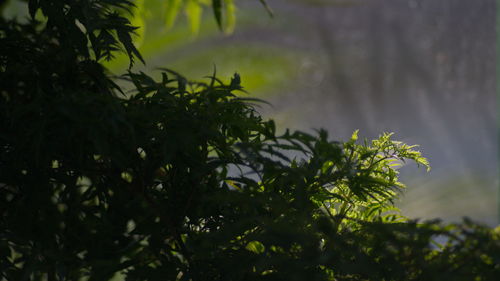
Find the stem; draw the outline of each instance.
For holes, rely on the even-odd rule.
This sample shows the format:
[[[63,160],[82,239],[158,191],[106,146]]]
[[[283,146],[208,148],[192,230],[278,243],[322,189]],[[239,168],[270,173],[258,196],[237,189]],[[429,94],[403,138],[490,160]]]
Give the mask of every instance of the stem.
[[[350,206],[348,201],[344,201],[341,206],[339,212],[339,214],[335,216],[335,220],[337,224],[335,228],[335,229],[337,232],[343,220],[346,216],[348,211],[350,210],[351,206]],[[350,190],[346,198],[350,198],[352,196],[352,192]]]

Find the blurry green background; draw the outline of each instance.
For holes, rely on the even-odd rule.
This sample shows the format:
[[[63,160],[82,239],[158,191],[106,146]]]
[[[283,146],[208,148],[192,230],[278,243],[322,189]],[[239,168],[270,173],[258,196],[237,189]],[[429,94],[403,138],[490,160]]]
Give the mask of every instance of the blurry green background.
[[[260,108],[261,113],[277,121],[278,126],[309,131],[321,127],[326,128],[333,139],[346,140],[355,129],[359,129],[363,137],[372,138],[385,131],[396,132],[396,138],[411,144],[420,144],[423,154],[428,157],[433,168],[430,173],[412,166],[401,169],[402,179],[409,186],[398,203],[406,215],[415,218],[441,218],[451,222],[467,216],[493,225],[497,223],[496,210],[498,194],[498,137],[496,133],[495,58],[495,27],[496,9],[495,0],[470,1],[462,0],[267,0],[275,15],[271,18],[258,0],[234,0],[236,23],[233,33],[219,31],[209,6],[204,7],[198,24],[182,10],[174,21],[168,14],[167,0],[141,0],[144,4],[133,22],[144,27],[137,31],[143,37],[136,42],[147,63],[133,68],[154,74],[157,68],[166,67],[179,72],[192,80],[202,80],[214,72],[227,81],[237,71],[241,76],[243,85],[252,97],[264,98],[273,105]],[[124,56],[118,56],[116,60],[105,65],[115,74],[124,74],[129,63]],[[3,13],[22,16],[25,6],[11,5]],[[233,29],[231,20],[224,23],[226,31]]]

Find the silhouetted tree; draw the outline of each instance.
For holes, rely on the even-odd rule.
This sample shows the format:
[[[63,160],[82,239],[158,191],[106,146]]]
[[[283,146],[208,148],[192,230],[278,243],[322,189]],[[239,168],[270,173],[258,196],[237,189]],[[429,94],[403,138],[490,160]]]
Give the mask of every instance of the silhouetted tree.
[[[144,74],[130,71],[124,78],[133,83],[133,93],[123,93],[99,62],[113,58],[114,53],[120,50],[128,54],[131,67],[135,59],[143,60],[130,39],[135,29],[123,15],[132,8],[132,2],[124,0],[30,0],[29,5],[31,20],[26,24],[0,19],[0,277],[4,280],[109,280],[120,275],[126,280],[444,280],[492,280],[499,275],[500,248],[497,232],[468,222],[462,225],[442,227],[435,223],[407,222],[391,204],[401,187],[394,166],[408,158],[427,167],[427,163],[413,147],[391,140],[390,133],[372,141],[357,145],[357,132],[345,143],[330,141],[324,130],[314,136],[300,132],[288,132],[278,136],[272,121],[263,120],[248,99],[234,94],[242,89],[239,75],[235,75],[228,85],[213,76],[205,83],[190,82],[175,72],[165,69],[159,82]],[[430,245],[437,235],[448,241],[438,246]],[[34,16],[41,12],[46,20],[38,23]]]

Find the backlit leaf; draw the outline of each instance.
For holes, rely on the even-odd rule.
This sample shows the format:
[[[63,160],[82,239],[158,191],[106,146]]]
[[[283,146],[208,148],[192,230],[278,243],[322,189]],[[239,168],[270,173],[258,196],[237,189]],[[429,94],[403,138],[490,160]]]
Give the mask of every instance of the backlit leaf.
[[[200,2],[199,4],[197,0],[187,0],[185,9],[187,18],[189,23],[190,29],[193,35],[194,35],[198,34],[203,8],[202,9]]]
[[[175,22],[180,9],[182,0],[166,0],[165,22],[167,29],[171,29]]]

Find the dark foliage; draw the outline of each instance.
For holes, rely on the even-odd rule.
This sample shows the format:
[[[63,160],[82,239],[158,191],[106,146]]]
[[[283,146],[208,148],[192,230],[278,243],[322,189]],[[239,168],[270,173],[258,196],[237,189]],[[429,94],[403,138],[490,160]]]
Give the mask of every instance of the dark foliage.
[[[388,133],[369,143],[357,144],[357,133],[345,143],[331,141],[323,130],[314,136],[298,131],[276,135],[274,122],[261,119],[251,102],[259,102],[234,94],[242,90],[238,74],[226,85],[213,76],[205,83],[192,83],[176,73],[165,69],[159,82],[142,73],[129,72],[125,77],[134,87],[133,93],[125,95],[99,62],[113,57],[114,51],[123,50],[132,59],[141,57],[130,40],[134,29],[122,14],[131,8],[132,2],[121,0],[33,0],[29,2],[31,21],[25,24],[0,19],[0,280],[109,280],[115,278],[127,280],[497,280],[500,275],[500,232],[467,221],[459,225],[443,226],[436,222],[421,223],[406,221],[391,204],[401,187],[394,166],[407,158],[427,167],[426,162],[413,147],[393,141]],[[36,22],[34,14],[42,12],[47,21]]]

